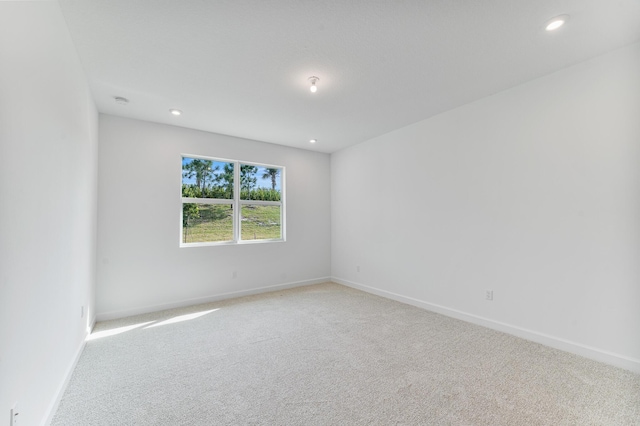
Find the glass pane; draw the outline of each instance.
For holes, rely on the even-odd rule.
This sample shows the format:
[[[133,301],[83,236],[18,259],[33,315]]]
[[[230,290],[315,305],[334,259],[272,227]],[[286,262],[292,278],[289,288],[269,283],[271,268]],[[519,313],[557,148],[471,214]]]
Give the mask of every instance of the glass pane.
[[[241,206],[241,240],[281,239],[281,223],[280,206],[246,205]]]
[[[281,182],[282,168],[270,168],[266,167],[240,164],[241,184],[241,200],[281,201]]]
[[[182,157],[182,197],[201,198],[232,199],[233,195],[234,164],[225,162],[196,158]]]
[[[233,240],[233,212],[232,205],[183,203],[183,243],[208,242],[212,242],[229,241]]]

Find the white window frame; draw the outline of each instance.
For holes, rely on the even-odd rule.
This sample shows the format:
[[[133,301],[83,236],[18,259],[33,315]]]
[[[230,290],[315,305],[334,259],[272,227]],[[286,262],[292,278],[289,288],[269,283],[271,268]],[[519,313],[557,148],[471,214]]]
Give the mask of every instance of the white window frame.
[[[222,158],[188,154],[180,154],[180,168],[181,172],[180,185],[180,238],[180,247],[196,247],[225,245],[248,244],[257,244],[279,242],[286,242],[286,211],[285,204],[286,172],[284,166],[238,160],[226,159]],[[184,157],[189,158],[208,160],[216,162],[233,163],[234,167],[234,172],[233,199],[196,198],[186,197],[182,197],[182,161]],[[183,226],[183,206],[185,203],[206,204],[214,204],[233,205],[233,240],[223,241],[184,243]],[[281,196],[279,201],[245,200],[240,199],[241,194],[240,169],[240,165],[246,165],[267,168],[276,168],[280,170]],[[271,205],[280,207],[280,223],[281,237],[276,239],[242,240],[241,235],[241,207],[244,205]]]

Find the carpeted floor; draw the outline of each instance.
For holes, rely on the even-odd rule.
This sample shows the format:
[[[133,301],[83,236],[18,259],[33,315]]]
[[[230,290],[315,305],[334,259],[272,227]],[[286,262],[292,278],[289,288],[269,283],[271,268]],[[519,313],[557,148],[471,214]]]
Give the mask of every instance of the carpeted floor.
[[[622,370],[495,331],[331,283],[329,283],[98,323],[77,365],[52,425],[239,425],[254,424],[303,425],[640,425],[640,375]]]

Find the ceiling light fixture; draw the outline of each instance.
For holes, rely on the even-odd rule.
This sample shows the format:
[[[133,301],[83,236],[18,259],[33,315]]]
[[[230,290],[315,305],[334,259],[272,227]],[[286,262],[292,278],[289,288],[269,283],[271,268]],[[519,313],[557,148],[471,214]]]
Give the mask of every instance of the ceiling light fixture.
[[[312,76],[308,79],[311,83],[310,90],[313,94],[314,93],[317,91],[317,87],[316,84],[319,80],[319,78],[315,76]]]
[[[129,100],[123,97],[114,97],[116,103],[120,105],[127,105],[129,102]]]
[[[175,116],[180,116],[182,113],[182,111],[177,109],[170,109],[169,112]]]
[[[310,139],[310,141],[309,142],[313,144],[317,142],[317,140],[315,139]]]
[[[546,28],[545,26],[546,31],[553,31],[559,28],[565,24],[569,18],[569,15],[560,15],[549,20],[547,23]]]

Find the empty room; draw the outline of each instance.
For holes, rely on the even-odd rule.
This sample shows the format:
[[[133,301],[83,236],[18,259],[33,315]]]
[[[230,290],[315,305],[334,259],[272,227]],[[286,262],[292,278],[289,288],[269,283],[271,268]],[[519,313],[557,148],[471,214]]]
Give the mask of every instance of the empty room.
[[[557,425],[640,425],[640,3],[636,0],[444,1],[56,0],[0,2],[0,425]]]

